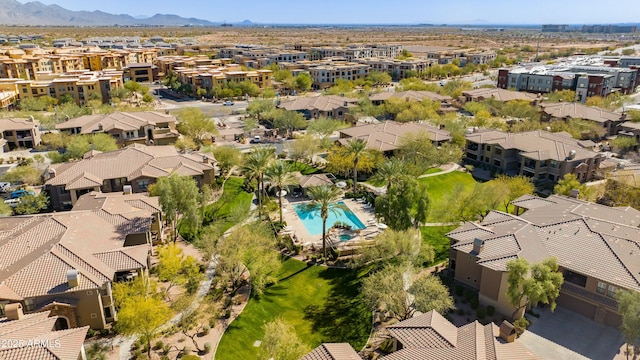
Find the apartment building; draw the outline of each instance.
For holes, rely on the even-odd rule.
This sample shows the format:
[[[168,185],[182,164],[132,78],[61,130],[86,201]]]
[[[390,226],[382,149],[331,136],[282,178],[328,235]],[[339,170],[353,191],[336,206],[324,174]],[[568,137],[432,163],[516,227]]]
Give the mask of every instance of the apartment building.
[[[47,311],[63,320],[59,324],[61,328],[72,328],[88,326],[94,329],[102,329],[117,319],[111,288],[113,282],[146,274],[150,264],[151,243],[163,234],[161,208],[157,198],[151,198],[143,194],[109,194],[89,193],[77,200],[77,207],[68,212],[1,218],[0,223],[0,251],[3,259],[0,278],[0,308],[5,312],[15,303],[20,303],[26,314]]]
[[[318,90],[324,89],[333,86],[337,80],[341,79],[350,81],[354,81],[358,79],[364,79],[368,75],[370,70],[368,66],[364,64],[350,63],[342,63],[336,62],[329,65],[322,65],[308,68],[309,73],[313,79],[312,88]]]
[[[19,148],[22,149],[32,148],[40,144],[41,138],[39,128],[39,121],[32,118],[6,118],[0,119],[0,150],[3,152],[11,151]]]
[[[625,121],[626,115],[609,111],[596,107],[592,107],[577,103],[566,103],[544,103],[540,104],[541,108],[541,121],[563,120],[566,121],[570,119],[580,119],[595,123],[602,129],[601,136],[612,136],[617,134],[619,130],[619,126]]]
[[[394,80],[405,78],[408,72],[421,73],[426,73],[432,65],[437,63],[437,61],[433,59],[408,59],[404,60],[379,58],[358,59],[357,62],[368,65],[371,71],[384,72],[390,74]]]
[[[175,143],[180,135],[176,129],[176,120],[175,116],[169,114],[149,111],[150,112],[137,112],[133,113],[117,112],[110,114],[104,114],[86,115],[71,119],[67,121],[56,125],[57,130],[71,134],[81,134],[106,133],[115,138],[118,145],[125,146],[135,143],[148,145],[152,144],[159,145],[169,145]]]
[[[152,82],[156,81],[158,78],[158,67],[150,63],[130,63],[123,68],[123,79],[125,82],[130,80],[141,83]]]
[[[543,32],[565,32],[569,30],[569,25],[563,24],[543,24],[541,28],[542,33]]]
[[[345,120],[349,108],[355,107],[358,102],[358,99],[332,95],[327,96],[321,95],[322,96],[308,97],[298,97],[292,100],[282,101],[277,107],[283,109],[290,111],[294,111],[302,113],[306,119],[313,119],[321,117],[333,118],[334,119]]]
[[[65,317],[52,315],[50,311],[39,312],[25,315],[21,303],[12,303],[7,306],[6,317],[0,317],[0,331],[6,344],[11,345],[0,348],[0,359],[39,359],[62,360],[86,360],[85,348],[83,343],[88,331],[88,326],[72,329],[63,329]]]
[[[395,91],[382,91],[384,92],[375,93],[369,96],[369,100],[375,105],[380,105],[391,99],[401,99],[407,101],[415,101],[419,102],[425,100],[433,101],[440,103],[441,107],[450,107],[452,99],[450,96],[442,95],[428,91],[405,91],[399,92]]]
[[[434,145],[438,146],[452,139],[450,132],[427,123],[420,122],[404,123],[400,123],[393,121],[387,121],[377,124],[358,125],[340,131],[338,142],[343,145],[356,138],[366,141],[368,149],[379,151],[385,154],[385,156],[392,156],[394,152],[400,148],[404,139],[411,135],[426,134]]]
[[[0,90],[0,110],[7,110],[10,108],[17,102],[18,96],[17,92],[13,91],[8,91]]]
[[[592,150],[595,144],[590,141],[582,141],[574,139],[567,133],[552,133],[540,130],[520,133],[508,133],[496,130],[480,130],[466,134],[465,161],[475,165],[485,167],[493,171],[510,175],[523,175],[538,181],[547,181],[556,182],[568,173],[575,174],[580,182],[595,180],[599,176],[598,171],[600,164],[604,159],[603,155]]]
[[[466,90],[461,93],[465,102],[476,101],[482,101],[490,99],[501,102],[518,101],[526,101],[534,104],[538,102],[541,98],[534,94],[507,90],[500,88],[478,88],[480,89]]]
[[[49,96],[60,100],[70,97],[81,107],[90,100],[97,99],[101,99],[103,103],[110,103],[110,90],[123,86],[123,71],[111,71],[91,72],[79,71],[58,75],[51,74],[45,78],[38,81],[17,79],[0,79],[0,91],[11,91],[16,92],[19,100],[32,97]]]
[[[606,96],[614,92],[619,92],[623,94],[629,94],[634,92],[638,84],[638,69],[598,66],[592,66],[573,64],[569,64],[528,67],[519,67],[511,69],[499,69],[497,87],[504,89],[514,89],[518,91],[523,91],[537,93],[546,93],[563,90],[572,90],[576,92],[576,100],[585,102],[588,97],[595,96]]]
[[[46,174],[48,179],[45,183],[44,189],[49,195],[53,210],[63,210],[68,209],[75,205],[79,197],[93,191],[106,193],[121,192],[127,189],[134,193],[147,192],[149,185],[155,183],[158,177],[167,176],[175,173],[181,176],[192,176],[197,182],[199,186],[212,183],[215,179],[215,159],[211,156],[199,153],[180,154],[174,146],[148,146],[137,144],[132,144],[120,150],[103,153],[95,151],[85,154],[83,159],[66,163],[50,165]]]
[[[456,280],[479,290],[479,302],[485,306],[494,306],[497,312],[509,317],[516,311],[509,303],[506,295],[508,284],[506,266],[509,261],[520,258],[536,264],[551,256],[556,258],[564,278],[557,304],[603,324],[618,327],[621,321],[614,295],[620,289],[640,291],[639,259],[640,233],[638,229],[640,212],[630,207],[610,207],[559,195],[542,198],[526,195],[512,202],[515,215],[492,211],[480,223],[468,222],[446,235],[451,239],[450,268],[454,271]]]
[[[608,25],[583,25],[581,31],[584,33],[601,33],[605,34],[622,33],[633,33],[637,32],[637,26],[630,26]]]

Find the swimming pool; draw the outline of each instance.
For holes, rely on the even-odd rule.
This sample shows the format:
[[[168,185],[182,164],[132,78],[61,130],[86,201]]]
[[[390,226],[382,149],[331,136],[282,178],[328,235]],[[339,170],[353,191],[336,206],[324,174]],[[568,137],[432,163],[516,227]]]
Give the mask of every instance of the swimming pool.
[[[310,235],[322,235],[322,220],[319,207],[308,209],[308,204],[299,204],[294,206],[295,210]],[[326,226],[327,230],[332,227],[335,223],[340,222],[348,224],[354,229],[364,229],[366,227],[354,213],[346,207],[345,202],[338,202],[338,204],[345,206],[345,210],[339,208],[334,211],[329,211]]]

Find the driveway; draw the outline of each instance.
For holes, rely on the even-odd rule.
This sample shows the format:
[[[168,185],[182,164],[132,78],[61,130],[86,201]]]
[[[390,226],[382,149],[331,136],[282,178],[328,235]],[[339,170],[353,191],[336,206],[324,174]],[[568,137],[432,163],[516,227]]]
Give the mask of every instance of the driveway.
[[[536,308],[535,311],[541,314],[539,319],[526,315],[533,325],[517,340],[527,347],[543,359],[562,359],[566,360],[589,359],[600,359],[605,360],[617,358],[624,359],[624,355],[620,351],[624,342],[621,334],[617,329],[601,324],[581,315],[561,307],[557,307],[554,313],[551,313],[548,305],[544,310]]]

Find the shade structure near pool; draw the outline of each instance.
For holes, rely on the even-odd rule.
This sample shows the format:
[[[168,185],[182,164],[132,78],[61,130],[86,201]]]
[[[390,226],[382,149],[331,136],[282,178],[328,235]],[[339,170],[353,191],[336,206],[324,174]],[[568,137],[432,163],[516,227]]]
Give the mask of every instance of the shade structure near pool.
[[[299,204],[294,206],[296,213],[304,225],[310,235],[322,235],[322,220],[319,206],[315,206],[311,207],[307,204]],[[337,223],[345,223],[353,229],[364,229],[366,227],[354,213],[345,206],[344,202],[338,202],[338,204],[343,205],[344,209],[340,208],[336,208],[332,211],[329,211],[326,226],[327,230]]]

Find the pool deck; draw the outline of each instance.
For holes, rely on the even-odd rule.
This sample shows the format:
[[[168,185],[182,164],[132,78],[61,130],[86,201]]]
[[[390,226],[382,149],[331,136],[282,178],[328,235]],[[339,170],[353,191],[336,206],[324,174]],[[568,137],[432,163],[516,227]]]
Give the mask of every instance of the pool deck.
[[[366,208],[365,204],[353,199],[342,198],[338,200],[344,202],[347,207],[355,214],[366,227],[358,232],[332,229],[328,243],[342,250],[360,242],[370,240],[381,231],[376,225],[373,207]],[[283,199],[283,207],[284,211],[283,218],[287,225],[288,232],[294,238],[294,242],[302,245],[306,248],[313,248],[318,249],[322,247],[322,235],[310,235],[304,224],[297,214],[293,206],[295,205],[309,202],[310,200],[302,197],[298,198],[288,196]],[[339,241],[339,234],[349,234],[355,237],[351,240],[345,241]]]

